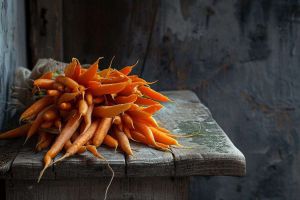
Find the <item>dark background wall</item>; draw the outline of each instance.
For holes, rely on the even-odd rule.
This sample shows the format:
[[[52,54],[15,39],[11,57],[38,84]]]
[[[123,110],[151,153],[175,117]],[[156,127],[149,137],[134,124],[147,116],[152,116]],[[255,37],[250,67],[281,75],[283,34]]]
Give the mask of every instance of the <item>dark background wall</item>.
[[[59,60],[69,61],[71,57],[77,57],[84,63],[92,62],[99,56],[107,57],[102,65],[107,65],[112,56],[116,56],[114,67],[134,63],[138,57],[140,65],[135,72],[150,80],[159,80],[158,89],[190,89],[196,92],[202,102],[209,107],[214,117],[239,149],[245,154],[247,161],[247,176],[242,178],[228,177],[194,177],[191,186],[191,199],[296,199],[300,194],[300,172],[299,141],[300,116],[299,112],[300,96],[299,44],[300,28],[300,2],[293,0],[234,0],[230,1],[212,0],[175,0],[129,1],[123,0],[105,1],[89,0],[85,1],[75,0],[54,1],[32,0],[27,3],[28,23],[28,63],[31,68],[39,57],[52,57]],[[6,66],[15,66],[16,63],[10,62]],[[15,20],[10,19],[9,24],[14,24]],[[0,42],[4,36],[0,31]],[[1,20],[7,19],[1,13]],[[17,47],[24,48],[20,42]]]

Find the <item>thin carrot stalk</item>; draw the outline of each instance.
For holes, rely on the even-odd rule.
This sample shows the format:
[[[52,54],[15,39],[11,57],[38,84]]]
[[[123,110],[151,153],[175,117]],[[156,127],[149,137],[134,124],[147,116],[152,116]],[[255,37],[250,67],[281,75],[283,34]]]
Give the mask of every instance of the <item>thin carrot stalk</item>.
[[[72,106],[72,104],[67,102],[64,102],[59,104],[59,108],[64,111],[66,111],[71,110]]]
[[[81,120],[81,115],[78,113],[73,116],[72,116],[56,139],[54,143],[48,151],[44,157],[44,167],[40,173],[38,180],[38,183],[41,179],[41,178],[45,171],[50,165],[53,159],[62,149],[65,143],[71,138],[72,134],[76,131],[80,124]]]
[[[115,99],[115,100],[118,104],[131,103],[135,102],[136,101],[138,96],[136,94],[132,94],[128,96],[117,96]]]
[[[177,140],[176,140],[169,136],[165,133],[153,127],[150,127],[151,130],[156,141],[164,144],[171,145],[178,145],[178,144]]]
[[[107,134],[104,138],[103,143],[104,144],[112,148],[117,149],[118,145],[118,141],[110,135]]]
[[[64,102],[68,102],[73,100],[81,93],[77,92],[72,92],[74,93],[65,93],[60,96],[57,103],[60,104]]]
[[[121,117],[117,115],[117,116],[114,117],[112,123],[117,125],[122,123],[121,118]]]
[[[124,133],[124,132],[121,131],[116,128],[114,128],[114,133],[117,139],[119,144],[120,144],[120,148],[128,155],[133,155],[133,152],[132,152],[128,138]]]
[[[78,107],[78,112],[83,116],[85,116],[87,114],[88,110],[88,105],[84,99],[80,99],[82,100],[79,100]]]
[[[158,102],[148,98],[140,97],[138,96],[136,101],[135,102],[136,104],[143,105],[154,105],[160,103]]]
[[[121,69],[120,72],[124,74],[125,75],[126,75],[130,74],[133,68],[138,64],[138,60],[137,59],[136,63],[130,66],[127,66]]]
[[[29,124],[25,124],[19,127],[12,130],[7,131],[1,134],[0,135],[0,139],[7,139],[14,138],[18,137],[25,136],[30,128],[31,124],[27,123]]]
[[[143,109],[142,110],[152,115],[158,111],[163,108],[163,105],[159,104],[153,104],[155,105],[151,105]]]
[[[94,81],[90,81],[88,85],[88,90],[91,91],[92,94],[96,96],[101,96],[107,94],[118,93],[124,89],[128,84],[128,82],[127,81],[118,83],[108,84],[99,84],[98,82],[94,83],[92,82]]]
[[[149,87],[143,86],[141,86],[138,88],[140,92],[144,95],[149,97],[154,100],[165,102],[167,102],[172,101],[169,98],[162,94],[158,92],[157,92]]]
[[[52,127],[53,123],[53,121],[44,121],[46,122],[42,122],[40,126],[40,127],[45,129],[50,128]]]
[[[55,96],[55,97],[60,95],[60,91],[53,89],[49,89],[51,90],[47,90],[47,95],[50,96]]]
[[[78,77],[78,82],[83,85],[87,85],[89,81],[93,80],[93,78],[97,75],[98,65],[100,58],[98,58],[96,62],[91,65],[85,72]]]
[[[38,78],[40,79],[51,79],[53,75],[53,72],[49,71],[51,72],[47,72],[45,73],[40,77]]]
[[[25,138],[24,144],[36,133],[37,133],[38,130],[43,121],[43,116],[45,112],[53,108],[53,105],[51,105],[45,108],[38,114],[36,118],[33,122],[30,128],[27,133],[26,140]]]
[[[84,122],[85,126],[83,130],[84,133],[90,126],[92,122],[91,123],[92,119],[92,114],[94,106],[92,103],[88,108],[86,115],[84,115]]]
[[[57,82],[62,84],[67,87],[69,87],[73,91],[75,92],[76,90],[77,92],[79,88],[79,84],[75,81],[72,79],[68,77],[62,76],[57,76],[55,80]]]
[[[73,143],[67,150],[65,154],[60,158],[53,163],[55,163],[59,162],[65,159],[66,158],[71,156],[77,153],[81,146],[83,146],[87,141],[93,137],[93,133],[94,134],[99,123],[98,121],[94,121],[88,129],[87,131],[79,135],[75,141]]]
[[[20,121],[29,120],[30,118],[34,118],[41,110],[53,103],[54,99],[52,97],[48,96],[47,96],[40,99],[34,103],[22,113],[20,117]]]
[[[43,115],[43,120],[47,121],[51,121],[55,120],[58,116],[54,108],[52,109],[50,109],[46,111],[45,112]]]
[[[33,84],[35,87],[45,89],[53,89],[53,85],[55,81],[50,79],[36,79]]]
[[[121,115],[122,121],[125,125],[126,126],[132,129],[134,129],[133,120],[132,119],[128,114],[124,113]]]
[[[130,108],[132,104],[130,103],[126,103],[128,104],[121,104],[110,106],[99,106],[94,108],[93,115],[97,117],[105,117],[105,118],[109,117],[113,117],[120,114],[124,112]]]
[[[88,91],[85,95],[85,99],[87,103],[89,106],[93,104],[93,97],[91,93],[89,92]]]
[[[102,118],[99,124],[92,140],[93,145],[96,145],[94,146],[99,147],[102,143],[106,136],[111,126],[112,122],[112,118]]]

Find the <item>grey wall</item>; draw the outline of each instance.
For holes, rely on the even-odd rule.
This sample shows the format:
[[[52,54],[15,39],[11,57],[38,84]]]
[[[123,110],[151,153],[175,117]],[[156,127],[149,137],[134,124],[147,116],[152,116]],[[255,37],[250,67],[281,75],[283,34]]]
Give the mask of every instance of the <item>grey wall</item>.
[[[10,108],[10,103],[7,97],[8,90],[12,82],[14,69],[18,66],[26,66],[26,46],[25,23],[25,7],[24,0],[0,0],[0,127],[2,127],[2,123],[5,115]]]

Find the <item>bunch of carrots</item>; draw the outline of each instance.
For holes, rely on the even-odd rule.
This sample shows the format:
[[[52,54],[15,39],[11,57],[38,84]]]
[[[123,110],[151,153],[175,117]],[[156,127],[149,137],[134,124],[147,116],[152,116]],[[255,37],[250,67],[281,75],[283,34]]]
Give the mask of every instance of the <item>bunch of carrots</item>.
[[[130,140],[144,144],[160,150],[169,150],[171,145],[179,145],[175,136],[165,129],[160,127],[152,115],[158,111],[164,106],[158,102],[168,102],[171,100],[162,94],[150,88],[151,83],[144,80],[136,75],[129,75],[136,64],[117,70],[109,67],[100,71],[98,65],[100,58],[88,68],[83,68],[77,59],[73,58],[71,62],[64,68],[64,73],[47,72],[33,82],[33,93],[44,94],[23,112],[20,117],[20,121],[25,124],[17,128],[6,132],[0,135],[0,139],[4,139],[25,136],[25,142],[37,134],[36,152],[49,148],[44,156],[44,167],[40,174],[39,181],[45,170],[52,164],[60,161],[75,154],[79,154],[88,151],[98,158],[102,159],[103,157],[96,149],[103,144],[114,149],[119,148],[128,155],[134,155],[130,146]],[[54,162],[54,158],[64,149],[64,155]]]

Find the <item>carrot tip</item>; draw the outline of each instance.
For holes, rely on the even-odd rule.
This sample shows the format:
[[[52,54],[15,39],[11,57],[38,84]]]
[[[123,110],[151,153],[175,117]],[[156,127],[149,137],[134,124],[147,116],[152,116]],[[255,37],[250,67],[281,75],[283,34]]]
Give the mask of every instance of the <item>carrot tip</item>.
[[[24,140],[23,146],[26,144],[30,137],[26,137],[25,142]]]
[[[37,183],[39,183],[45,171],[49,166],[49,164],[46,164],[40,173],[38,178]]]
[[[70,154],[69,153],[65,153],[62,157],[52,163],[52,165],[53,165],[61,161],[70,156]]]

